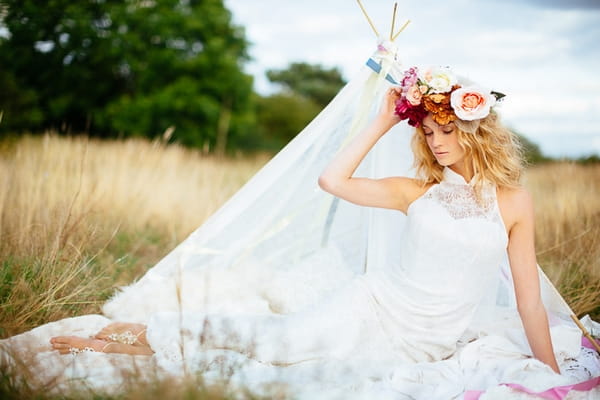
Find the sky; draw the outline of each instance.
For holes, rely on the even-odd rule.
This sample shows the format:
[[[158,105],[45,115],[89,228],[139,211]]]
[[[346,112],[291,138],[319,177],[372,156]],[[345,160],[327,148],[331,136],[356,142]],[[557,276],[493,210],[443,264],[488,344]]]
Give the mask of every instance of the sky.
[[[505,123],[539,145],[544,154],[554,157],[581,157],[600,153],[600,0],[398,0],[397,28],[410,18],[411,22],[396,41],[402,62],[406,67],[438,65],[450,66],[457,74],[465,76],[482,85],[508,95],[499,110]],[[236,23],[245,28],[247,38],[251,44],[249,51],[252,61],[246,65],[246,71],[255,76],[255,89],[266,95],[277,89],[264,77],[265,70],[285,68],[292,62],[300,61],[340,68],[346,80],[351,80],[375,49],[377,40],[355,0],[224,0]],[[361,0],[381,36],[389,36],[394,0]]]

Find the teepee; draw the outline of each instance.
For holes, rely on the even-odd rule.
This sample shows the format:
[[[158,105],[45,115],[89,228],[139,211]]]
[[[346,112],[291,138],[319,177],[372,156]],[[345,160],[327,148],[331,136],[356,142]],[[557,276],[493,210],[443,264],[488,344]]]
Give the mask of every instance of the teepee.
[[[393,39],[398,35],[392,27],[389,39],[379,39],[376,50],[367,60],[362,70],[338,94],[324,110],[222,207],[200,227],[138,281],[124,288],[104,306],[103,311],[108,317],[117,320],[144,322],[153,313],[164,311],[250,313],[289,313],[316,302],[330,291],[341,286],[355,275],[398,262],[397,242],[401,240],[404,217],[400,212],[360,207],[334,197],[318,188],[318,177],[332,157],[355,135],[363,129],[376,112],[383,94],[402,74],[403,69]],[[412,176],[412,155],[409,144],[412,128],[402,122],[384,136],[359,167],[356,175],[375,178],[395,175]],[[516,314],[510,271],[507,260],[497,280],[497,290],[486,297],[473,324],[474,332],[502,320],[503,316]],[[551,317],[551,323],[580,334],[568,317],[573,313],[540,269],[543,298]]]

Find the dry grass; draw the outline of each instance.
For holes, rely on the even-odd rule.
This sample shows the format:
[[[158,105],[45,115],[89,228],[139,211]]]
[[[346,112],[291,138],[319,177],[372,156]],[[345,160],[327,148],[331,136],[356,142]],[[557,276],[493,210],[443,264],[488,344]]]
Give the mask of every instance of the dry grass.
[[[96,312],[115,286],[125,284],[138,277],[198,226],[225,201],[267,161],[266,156],[231,159],[219,159],[177,146],[139,140],[104,142],[47,135],[43,137],[25,137],[15,142],[4,142],[0,147],[0,297],[0,336],[6,337],[32,328],[42,323],[77,314]]]
[[[596,321],[600,316],[600,165],[581,165],[563,162],[537,166],[529,169],[525,183],[531,192],[536,206],[536,246],[539,263],[570,305],[574,312],[580,316],[589,313]]]
[[[63,138],[47,134],[43,137],[25,137],[15,141],[0,142],[0,315],[0,337],[12,336],[46,322],[70,316],[98,312],[101,304],[116,286],[123,285],[140,276],[199,225],[222,204],[267,161],[268,156],[222,159],[204,156],[198,152],[177,146],[139,140],[103,142],[79,138]],[[527,174],[526,185],[532,192],[536,204],[538,261],[578,315],[590,313],[595,320],[600,318],[600,204],[597,197],[600,192],[600,167],[558,163],[534,167]],[[155,386],[146,386],[121,398],[161,398],[169,385],[158,382]],[[199,389],[192,390],[183,385],[173,395],[180,398],[204,398]],[[223,394],[208,398],[226,398]]]

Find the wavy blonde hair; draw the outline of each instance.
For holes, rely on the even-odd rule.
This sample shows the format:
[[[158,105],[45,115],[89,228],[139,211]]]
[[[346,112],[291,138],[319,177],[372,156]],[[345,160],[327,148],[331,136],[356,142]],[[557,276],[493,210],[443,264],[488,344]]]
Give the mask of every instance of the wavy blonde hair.
[[[475,178],[474,185],[477,192],[481,193],[482,186],[487,180],[499,187],[515,188],[519,186],[519,182],[524,168],[523,153],[522,147],[516,135],[507,128],[502,125],[497,114],[492,111],[488,116],[480,121],[479,126],[474,133],[464,132],[457,123],[455,127],[460,147],[465,151],[465,155],[471,162]],[[439,183],[443,178],[443,166],[438,164],[427,143],[423,130],[420,126],[415,131],[411,140],[411,144],[415,159],[414,164],[418,178],[423,180],[424,184]]]

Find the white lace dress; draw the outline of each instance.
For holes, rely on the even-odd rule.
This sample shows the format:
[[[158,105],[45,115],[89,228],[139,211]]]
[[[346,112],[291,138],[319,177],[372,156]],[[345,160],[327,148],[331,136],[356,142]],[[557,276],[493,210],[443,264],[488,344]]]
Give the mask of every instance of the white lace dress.
[[[320,302],[290,314],[280,315],[250,312],[242,307],[224,312],[155,312],[147,321],[147,339],[155,354],[151,357],[82,353],[76,356],[60,356],[48,350],[47,339],[56,334],[93,334],[110,320],[100,316],[85,316],[49,324],[2,342],[5,349],[12,349],[12,358],[4,351],[5,366],[16,358],[25,360],[38,375],[40,384],[54,379],[56,390],[62,390],[75,381],[96,389],[117,390],[123,381],[123,371],[142,371],[144,378],[201,373],[207,381],[224,377],[260,393],[268,393],[272,382],[284,383],[295,398],[323,398],[462,399],[467,390],[487,390],[482,399],[532,397],[498,385],[507,382],[520,384],[539,391],[558,385],[568,385],[600,375],[600,362],[592,351],[580,351],[580,333],[560,325],[553,327],[552,334],[563,375],[554,374],[547,366],[532,358],[518,318],[514,313],[485,327],[471,325],[485,295],[490,291],[506,257],[507,233],[499,212],[494,186],[486,185],[478,201],[473,188],[459,175],[446,168],[443,182],[433,186],[409,207],[405,233],[398,239],[399,263],[354,278]],[[596,389],[588,392],[571,392],[568,398],[591,399],[600,394]],[[225,285],[236,276],[223,275],[211,285]],[[286,285],[281,279],[272,284]],[[293,288],[293,277],[286,283]]]

